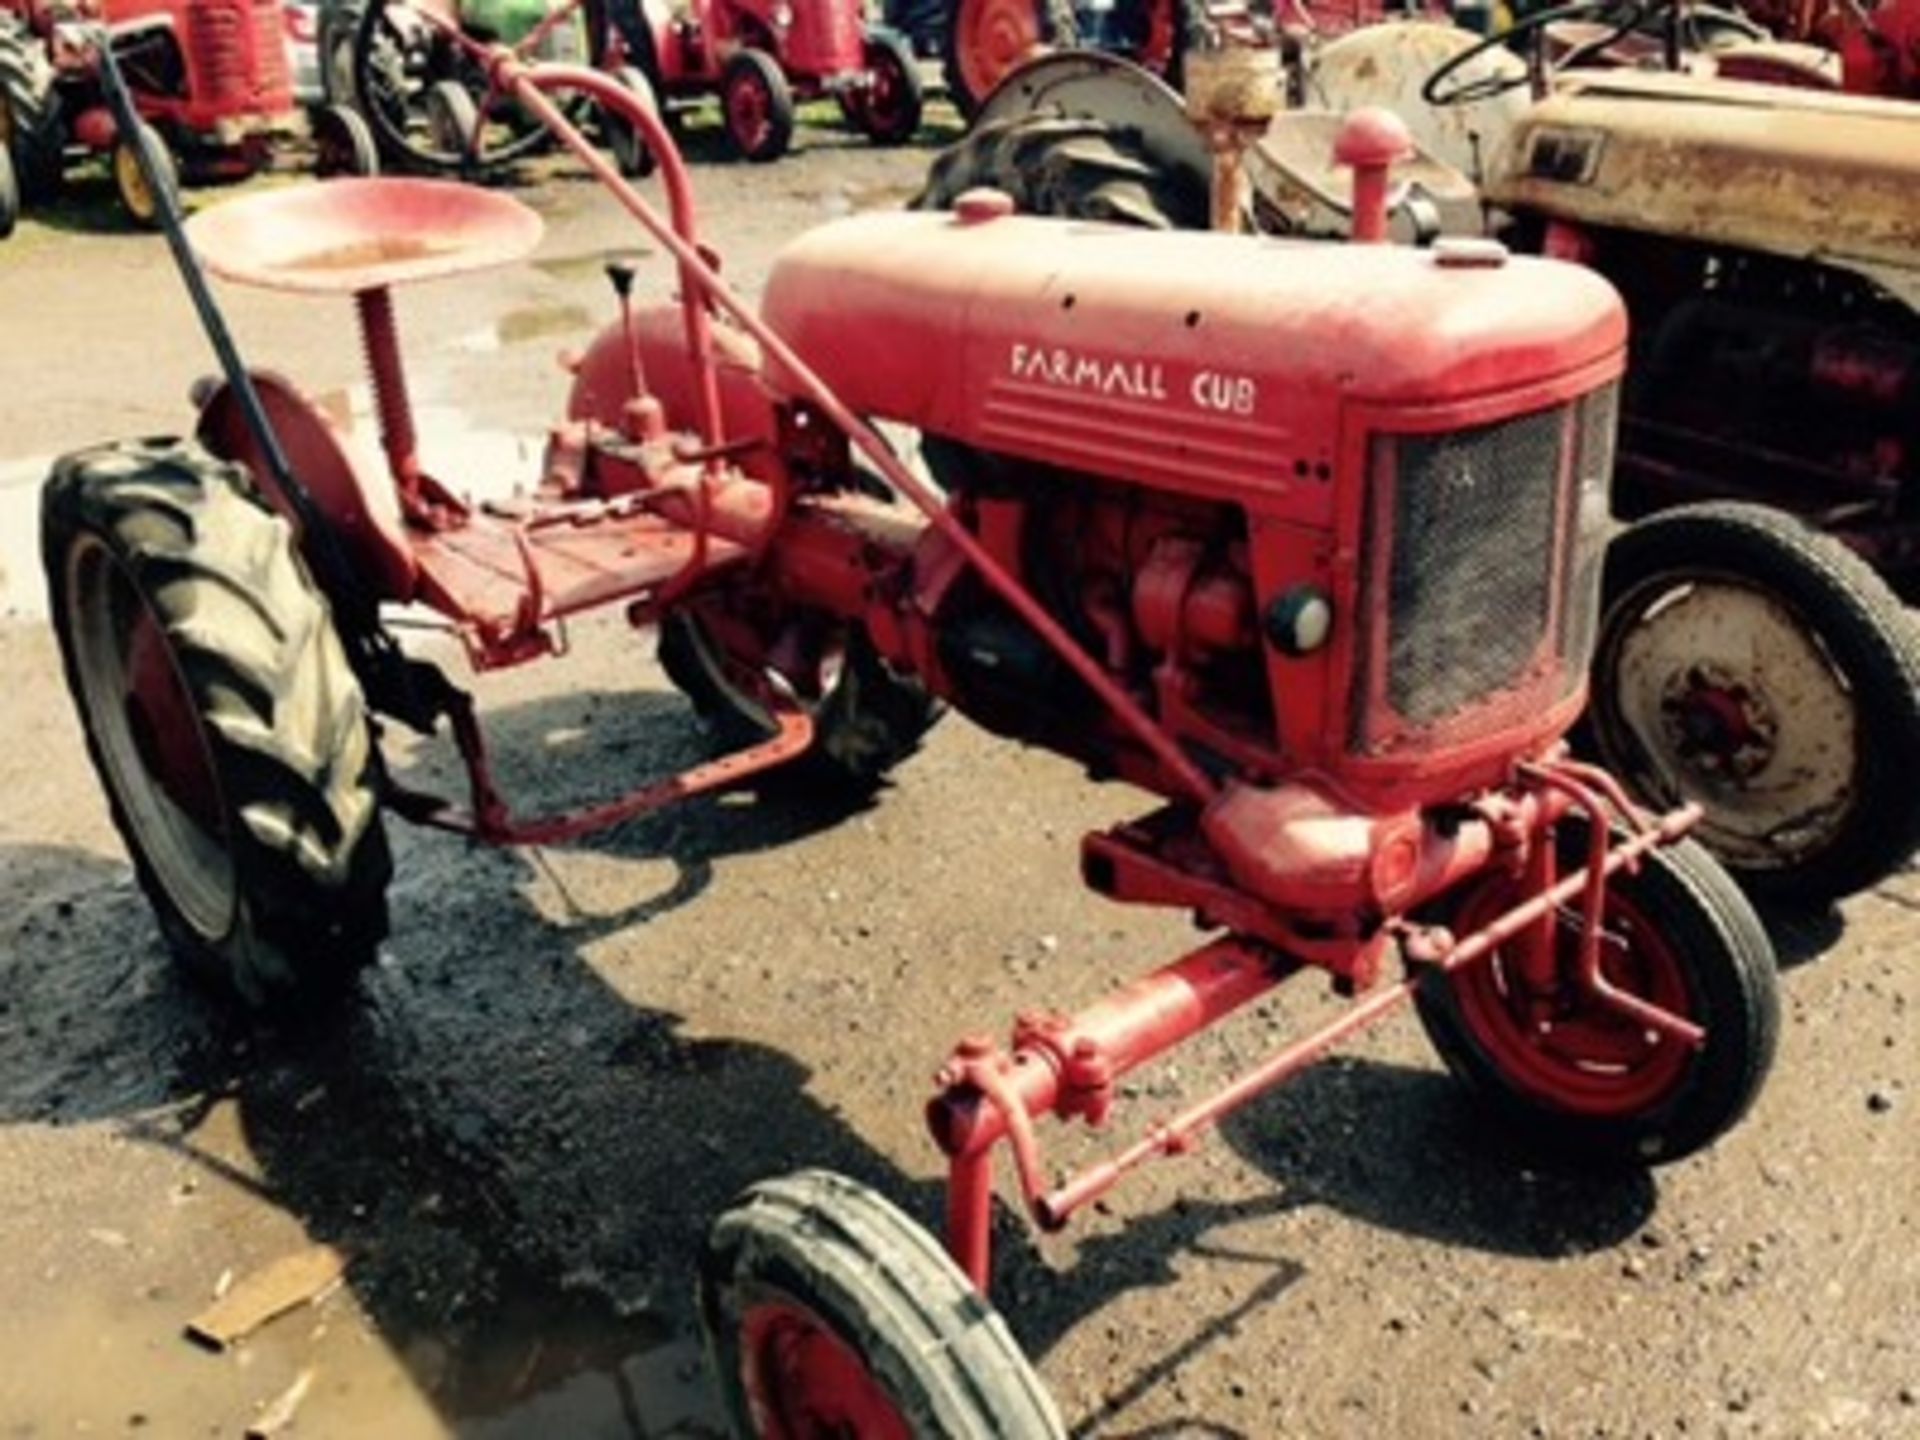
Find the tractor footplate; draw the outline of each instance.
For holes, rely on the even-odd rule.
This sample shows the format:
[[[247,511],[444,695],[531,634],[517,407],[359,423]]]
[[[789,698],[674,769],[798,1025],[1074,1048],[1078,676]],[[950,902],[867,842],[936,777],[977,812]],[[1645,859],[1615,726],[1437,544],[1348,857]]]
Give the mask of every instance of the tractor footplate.
[[[622,600],[643,600],[684,573],[697,558],[703,575],[746,559],[748,548],[708,531],[703,548],[696,531],[661,515],[638,509],[584,514],[566,523],[509,523],[481,514],[469,523],[424,537],[415,548],[423,599],[443,613],[468,618],[487,645],[524,633],[528,628]],[[480,653],[478,663],[498,658]]]

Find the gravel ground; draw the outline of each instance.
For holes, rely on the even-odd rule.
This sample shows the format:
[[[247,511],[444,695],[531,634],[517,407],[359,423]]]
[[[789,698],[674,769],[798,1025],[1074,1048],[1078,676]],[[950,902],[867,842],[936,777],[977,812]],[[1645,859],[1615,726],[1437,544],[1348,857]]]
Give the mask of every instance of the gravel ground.
[[[720,1432],[689,1313],[690,1261],[706,1223],[745,1182],[810,1164],[874,1182],[926,1221],[937,1215],[939,1166],[918,1120],[931,1072],[963,1028],[994,1029],[1037,1002],[1078,1005],[1193,943],[1183,921],[1099,902],[1077,883],[1077,835],[1151,807],[1147,798],[947,719],[869,808],[834,815],[751,795],[697,803],[574,847],[499,853],[395,826],[394,936],[355,1010],[323,1033],[284,1035],[234,1024],[183,984],[168,965],[86,764],[35,591],[33,495],[46,455],[100,438],[180,428],[187,382],[210,366],[158,242],[99,230],[88,207],[0,245],[0,564],[4,564],[0,715],[0,1125],[0,1435],[234,1435],[305,1370],[314,1374],[294,1435],[706,1437]],[[1746,1123],[1711,1152],[1666,1170],[1599,1179],[1535,1168],[1463,1102],[1406,1019],[1241,1113],[1194,1156],[1150,1168],[1062,1237],[1002,1243],[995,1296],[1078,1434],[1118,1437],[1920,1435],[1919,874],[1823,917],[1778,918],[1786,1018],[1775,1079]],[[548,172],[521,192],[549,221],[546,242],[527,265],[402,296],[401,317],[437,470],[531,466],[531,442],[564,393],[550,357],[608,314],[599,258],[634,241],[585,184]],[[543,805],[606,792],[701,754],[699,735],[641,639],[589,624],[565,661],[487,678],[479,687],[513,792]],[[900,203],[925,167],[925,151],[879,152],[816,130],[801,154],[770,169],[702,162],[695,174],[708,235],[751,289],[783,237],[835,212]],[[188,1343],[181,1328],[217,1288],[317,1239],[349,1248],[347,1283],[219,1356]],[[1335,1003],[1305,979],[1131,1085],[1119,1135],[1213,1087]],[[249,354],[353,408],[358,363],[344,305],[226,291]],[[449,755],[430,745],[399,756],[409,779],[447,778]],[[1060,1157],[1092,1156],[1101,1137],[1057,1132]]]

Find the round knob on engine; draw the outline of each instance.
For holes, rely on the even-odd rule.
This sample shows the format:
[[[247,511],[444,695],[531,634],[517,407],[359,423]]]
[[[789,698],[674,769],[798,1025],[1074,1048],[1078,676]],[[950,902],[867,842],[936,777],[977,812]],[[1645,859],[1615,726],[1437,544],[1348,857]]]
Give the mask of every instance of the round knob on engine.
[[[1308,583],[1293,587],[1275,597],[1266,608],[1262,626],[1268,641],[1280,652],[1291,657],[1300,657],[1313,652],[1325,644],[1331,633],[1333,618],[1332,602],[1321,589]]]

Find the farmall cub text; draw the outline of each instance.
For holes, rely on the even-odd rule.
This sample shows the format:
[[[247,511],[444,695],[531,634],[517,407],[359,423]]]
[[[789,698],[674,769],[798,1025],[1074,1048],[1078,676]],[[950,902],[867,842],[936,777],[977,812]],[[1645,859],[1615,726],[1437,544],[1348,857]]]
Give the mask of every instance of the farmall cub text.
[[[508,507],[471,506],[416,447],[389,297],[393,285],[509,261],[536,243],[539,222],[511,198],[434,180],[342,181],[223,204],[188,227],[206,265],[233,281],[353,296],[365,334],[389,474],[363,474],[324,415],[286,382],[241,370],[192,265],[183,266],[230,372],[204,391],[196,441],[110,445],[61,460],[45,492],[45,553],[68,674],[121,829],[174,948],[254,1001],[295,1006],[348,984],[385,933],[383,808],[493,841],[554,841],[785,765],[848,787],[871,784],[920,737],[937,696],[985,725],[1163,797],[1158,810],[1083,843],[1085,881],[1116,900],[1191,910],[1214,938],[1077,1013],[1036,1007],[1004,1045],[966,1038],[942,1070],[927,1118],[950,1167],[945,1251],[872,1191],[818,1171],[758,1185],[715,1225],[702,1262],[701,1310],[730,1413],[743,1434],[1059,1435],[1055,1410],[986,1298],[996,1154],[1037,1223],[1055,1229],[1145,1160],[1185,1150],[1210,1124],[1410,999],[1452,1071],[1510,1122],[1582,1159],[1633,1165],[1677,1158],[1713,1141],[1747,1109],[1770,1063],[1777,1017],[1772,952],[1743,896],[1683,833],[1691,815],[1641,816],[1605,773],[1566,760],[1560,740],[1583,705],[1625,325],[1614,291],[1585,270],[1486,249],[1315,246],[1213,234],[1149,233],[1014,217],[997,192],[969,194],[954,213],[863,214],[802,235],[778,259],[757,314],[724,287],[697,247],[688,178],[665,128],[614,79],[495,54],[494,81],[552,129],[677,261],[678,301],[638,306],[617,270],[621,315],[586,352],[532,498]],[[455,623],[482,668],[540,658],[558,620],[606,605],[660,628],[667,670],[737,750],[589,810],[519,821],[491,783],[472,704],[438,669],[402,655],[381,626],[381,601],[430,606]],[[1107,1122],[1121,1077],[1303,970],[1356,997],[1338,1018],[1084,1171],[1059,1179],[1040,1155],[1040,1117]],[[392,787],[370,746],[367,709],[425,729],[449,720],[472,779],[467,807]],[[548,94],[574,89],[626,117],[658,155],[672,217],[662,220],[565,121]],[[862,416],[917,427],[939,490],[901,464]],[[1369,195],[1385,169],[1363,126],[1342,145]]]

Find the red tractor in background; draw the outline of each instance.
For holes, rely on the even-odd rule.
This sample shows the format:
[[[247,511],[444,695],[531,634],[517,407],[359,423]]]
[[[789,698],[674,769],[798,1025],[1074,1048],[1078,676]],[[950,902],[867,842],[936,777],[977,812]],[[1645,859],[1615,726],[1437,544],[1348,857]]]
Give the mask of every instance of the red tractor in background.
[[[614,77],[577,67],[524,67],[503,47],[483,57],[490,84],[556,134],[672,259],[662,303],[637,302],[632,268],[609,266],[619,313],[574,365],[566,411],[529,486],[483,503],[419,445],[397,337],[395,288],[514,261],[537,243],[540,218],[506,194],[435,180],[351,180],[257,195],[206,210],[172,238],[226,378],[199,386],[196,438],[103,444],[60,459],[43,491],[42,550],[68,684],[135,870],[181,960],[253,1001],[301,1010],[348,987],[386,933],[384,811],[490,843],[554,843],[790,766],[842,792],[870,789],[921,740],[940,697],[990,730],[1048,748],[1156,798],[1142,818],[1082,840],[1085,881],[1116,901],[1189,911],[1211,936],[1190,953],[1078,1009],[1035,1007],[1004,1046],[968,1037],[939,1074],[926,1118],[948,1166],[947,1251],[867,1188],[813,1171],[755,1187],[715,1225],[701,1268],[700,1311],[731,1417],[743,1435],[1061,1436],[1059,1417],[989,1302],[995,1163],[1007,1151],[1021,1207],[1049,1230],[1356,1032],[1411,1003],[1452,1071],[1506,1121],[1585,1162],[1645,1166],[1707,1146],[1746,1111],[1770,1066],[1778,1023],[1773,951],[1747,900],[1686,832],[1699,812],[1643,813],[1605,772],[1567,758],[1594,641],[1626,315],[1612,287],[1585,268],[1491,252],[1104,229],[1013,215],[1003,194],[962,195],[954,212],[863,213],[802,235],[779,255],[757,311],[725,286],[694,230],[689,176],[662,121]],[[475,702],[438,664],[404,653],[387,621],[397,605],[436,611],[483,670],[547,659],[566,623],[594,612],[659,629],[664,667],[730,746],[724,755],[583,810],[519,817],[493,782]],[[1040,1119],[1110,1121],[1127,1075],[1299,974],[1319,975],[1351,1004],[1092,1168],[1060,1178],[1041,1157]],[[347,301],[357,310],[378,418],[377,456],[284,378],[243,367],[192,255],[229,280]],[[405,788],[381,762],[368,711],[426,732],[449,727],[468,769],[465,803]],[[660,161],[664,219],[568,121],[553,97],[575,92],[619,117]],[[1382,234],[1388,151],[1360,124],[1338,140],[1355,177],[1357,236]],[[916,428],[938,487],[902,463],[866,416]]]
[[[753,163],[777,160],[792,144],[796,103],[831,95],[848,121],[877,144],[894,145],[910,140],[919,128],[924,98],[917,65],[906,42],[888,29],[866,26],[856,0],[702,0],[682,12],[662,0],[545,0],[533,7],[462,7],[458,14],[401,0],[372,0],[359,14],[351,64],[352,90],[385,152],[413,170],[444,173],[511,160],[546,142],[545,132],[514,110],[488,83],[478,59],[485,45],[508,42],[525,58],[550,58],[561,38],[664,114],[717,95],[726,134],[735,152]],[[600,128],[628,175],[644,174],[651,164],[630,128],[609,117]]]
[[[159,208],[127,135],[115,124],[102,91],[94,35],[106,34],[133,92],[138,116],[163,167],[160,183],[245,179],[267,162],[272,129],[294,111],[279,3],[274,0],[74,0],[73,4],[30,0],[0,0],[0,135],[9,150],[21,198],[27,205],[45,203],[59,194],[72,150],[108,155],[117,194],[126,213],[144,227],[157,224]]]

